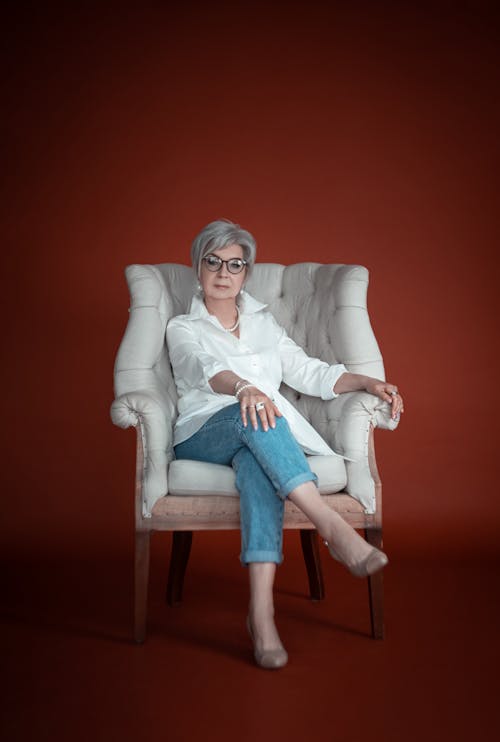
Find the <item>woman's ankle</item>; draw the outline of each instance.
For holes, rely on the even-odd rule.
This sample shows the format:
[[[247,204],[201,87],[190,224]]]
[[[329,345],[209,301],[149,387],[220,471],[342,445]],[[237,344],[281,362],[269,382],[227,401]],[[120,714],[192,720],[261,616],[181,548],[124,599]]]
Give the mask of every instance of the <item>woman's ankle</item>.
[[[361,561],[368,555],[372,548],[362,536],[339,516],[339,520],[332,523],[327,536],[325,539],[330,547],[335,551],[343,562],[350,566],[354,566]]]
[[[256,647],[260,650],[266,649],[271,650],[283,647],[274,619],[274,611],[262,613],[249,610],[248,618],[250,626],[250,630]]]
[[[274,620],[275,611],[273,601],[265,599],[263,600],[254,600],[250,599],[248,610],[248,613],[251,619],[260,620]]]

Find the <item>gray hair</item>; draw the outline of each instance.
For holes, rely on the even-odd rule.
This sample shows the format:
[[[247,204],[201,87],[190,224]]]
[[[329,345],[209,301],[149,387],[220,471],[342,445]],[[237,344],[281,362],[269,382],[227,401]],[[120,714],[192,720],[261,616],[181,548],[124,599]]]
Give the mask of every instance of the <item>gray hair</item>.
[[[256,254],[256,242],[252,234],[238,225],[226,219],[220,219],[207,224],[195,238],[191,247],[191,258],[193,267],[198,277],[200,276],[201,262],[203,258],[214,250],[224,248],[234,244],[240,245],[243,250],[243,256],[247,262],[246,277],[250,274],[255,262]]]

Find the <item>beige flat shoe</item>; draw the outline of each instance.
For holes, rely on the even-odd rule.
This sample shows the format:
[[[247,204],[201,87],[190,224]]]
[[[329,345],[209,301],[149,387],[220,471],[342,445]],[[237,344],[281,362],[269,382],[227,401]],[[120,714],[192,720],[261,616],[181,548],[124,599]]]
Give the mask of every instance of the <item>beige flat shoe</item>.
[[[366,577],[372,575],[386,566],[389,560],[386,554],[375,547],[373,547],[367,556],[363,560],[352,566],[347,565],[345,562],[329,544],[326,540],[324,542],[333,558],[343,564],[354,576],[361,577]]]
[[[288,654],[284,648],[279,649],[258,651],[255,646],[255,642],[249,616],[247,615],[246,623],[247,629],[254,644],[254,657],[257,665],[265,669],[278,669],[285,666],[288,661]]]

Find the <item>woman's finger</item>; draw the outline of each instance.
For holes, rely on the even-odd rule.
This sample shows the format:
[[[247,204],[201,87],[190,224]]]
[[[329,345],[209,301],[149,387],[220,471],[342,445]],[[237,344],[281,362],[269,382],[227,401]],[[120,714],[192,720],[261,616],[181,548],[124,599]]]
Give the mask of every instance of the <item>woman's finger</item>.
[[[263,430],[266,431],[269,429],[267,411],[264,405],[263,407],[258,410],[258,414],[260,418]],[[259,405],[264,403],[258,403]]]
[[[403,400],[398,393],[394,398],[392,409],[392,416],[394,419],[398,419],[400,415],[404,410]]]
[[[273,411],[276,417],[282,417],[282,414],[278,407],[277,407],[275,403],[272,403]]]
[[[398,414],[398,410],[399,402],[397,396],[393,396],[392,401],[392,416],[394,420],[397,416]]]
[[[258,430],[258,426],[256,410],[255,405],[251,405],[248,409],[249,416],[254,430]]]
[[[276,426],[274,409],[272,404],[271,404],[266,407],[267,415],[270,427],[274,429]]]
[[[242,400],[240,404],[240,409],[241,417],[243,424],[244,427],[247,427],[247,419],[246,408],[247,410],[246,404]]]
[[[393,385],[389,384],[386,384],[382,389],[384,394],[388,396],[388,400],[386,401],[390,401],[391,405],[392,405],[399,395],[397,387]]]

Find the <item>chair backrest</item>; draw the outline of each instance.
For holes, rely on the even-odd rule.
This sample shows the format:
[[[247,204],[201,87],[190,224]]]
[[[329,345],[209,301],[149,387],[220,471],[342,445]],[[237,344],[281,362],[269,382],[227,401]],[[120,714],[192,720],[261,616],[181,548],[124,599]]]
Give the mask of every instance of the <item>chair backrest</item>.
[[[294,340],[310,355],[331,363],[342,362],[350,371],[384,378],[384,368],[379,348],[371,327],[367,311],[368,270],[356,265],[326,265],[308,262],[288,266],[266,263],[256,264],[246,286],[249,293],[266,304],[277,320]],[[169,416],[175,419],[177,396],[165,341],[165,330],[169,318],[188,311],[197,282],[191,267],[175,264],[133,265],[126,268],[126,275],[131,296],[130,319],[115,362],[115,396],[134,391],[146,391],[160,396]],[[318,401],[284,387],[283,392],[313,425],[319,416],[325,418]]]

